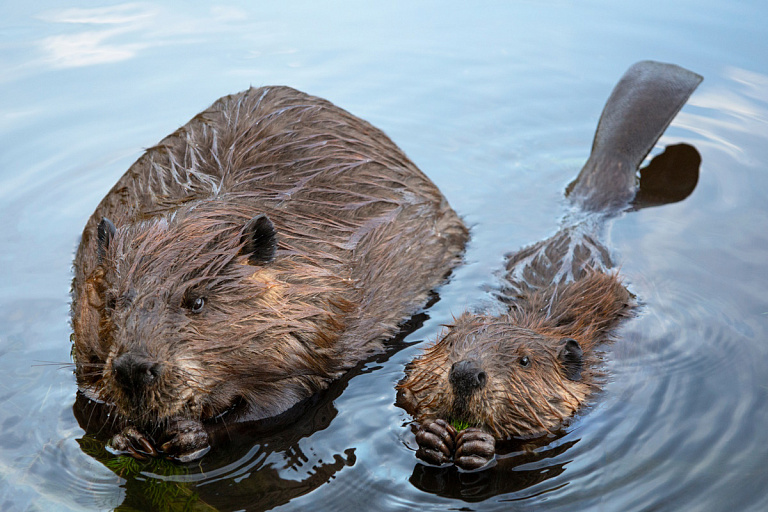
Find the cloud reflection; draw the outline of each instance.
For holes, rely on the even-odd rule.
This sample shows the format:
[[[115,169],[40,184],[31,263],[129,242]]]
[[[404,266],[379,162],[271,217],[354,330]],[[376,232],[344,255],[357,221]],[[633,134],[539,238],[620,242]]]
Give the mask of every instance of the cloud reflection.
[[[184,42],[179,36],[192,35],[215,31],[232,21],[241,20],[247,16],[239,9],[212,7],[207,16],[197,19],[183,19],[178,12],[172,13],[150,4],[129,3],[109,7],[89,8],[70,8],[46,12],[39,16],[41,20],[50,23],[55,28],[64,28],[68,33],[46,37],[38,42],[44,55],[43,59],[46,64],[55,68],[67,68],[88,66],[123,61],[134,57],[148,48]],[[74,26],[75,32],[69,32]]]
[[[147,47],[147,45],[135,43],[129,44],[107,44],[106,40],[125,31],[121,30],[112,30],[108,31],[96,31],[70,35],[50,37],[42,42],[42,48],[48,54],[48,59],[53,67],[61,68],[78,67],[120,61],[134,57],[139,50]]]
[[[676,125],[697,134],[702,138],[694,143],[699,148],[708,147],[722,151],[738,162],[744,164],[755,164],[742,147],[746,136],[753,135],[763,137],[768,125],[768,77],[762,74],[730,66],[723,71],[724,83],[720,81],[707,89],[706,85],[690,99],[689,105],[696,108],[681,112],[675,121]],[[695,109],[706,109],[699,114]]]
[[[120,36],[144,32],[153,25],[158,16],[158,10],[150,6],[134,4],[125,4],[110,7],[96,8],[73,8],[44,13],[40,18],[52,24],[85,26],[85,30],[76,32],[47,37],[39,43],[45,55],[44,60],[55,68],[79,67],[120,61],[132,58],[141,50],[152,44],[148,42],[138,42],[139,38],[132,36],[123,42],[115,41]]]

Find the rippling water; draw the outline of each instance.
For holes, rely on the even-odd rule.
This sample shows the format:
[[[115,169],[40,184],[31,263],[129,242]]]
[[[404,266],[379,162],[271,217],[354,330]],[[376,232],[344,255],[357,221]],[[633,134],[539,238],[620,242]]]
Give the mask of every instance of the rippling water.
[[[768,171],[768,60],[765,55],[768,10],[758,1],[719,3],[710,1],[618,5],[614,2],[498,2],[492,3],[388,2],[386,7],[364,10],[356,3],[282,2],[276,5],[73,2],[26,2],[0,6],[0,219],[0,510],[100,510],[104,509],[287,510],[768,510],[768,295]],[[135,465],[113,457],[80,429],[72,410],[76,390],[69,357],[68,292],[74,248],[86,219],[112,184],[142,152],[224,94],[264,84],[286,84],[329,99],[384,129],[439,186],[473,230],[465,264],[440,291],[440,298],[390,352],[336,383],[291,430],[254,435],[239,433],[233,446],[206,457],[199,466]],[[702,74],[706,79],[656,147],[682,142],[694,145],[703,156],[698,189],[682,203],[628,213],[611,224],[609,243],[628,286],[644,303],[637,317],[623,325],[618,342],[605,350],[609,380],[603,392],[562,435],[537,444],[510,447],[493,470],[469,474],[417,463],[407,415],[394,406],[394,387],[407,363],[453,314],[489,299],[484,288],[501,267],[503,254],[552,235],[564,213],[563,191],[587,157],[599,113],[615,81],[632,62],[648,58],[677,63]]]

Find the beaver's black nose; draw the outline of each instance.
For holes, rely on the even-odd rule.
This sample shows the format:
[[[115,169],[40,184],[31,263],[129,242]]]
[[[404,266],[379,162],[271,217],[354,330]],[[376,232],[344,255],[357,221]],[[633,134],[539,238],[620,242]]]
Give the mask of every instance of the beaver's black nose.
[[[113,364],[113,371],[115,379],[120,386],[129,396],[140,395],[147,387],[158,379],[162,372],[162,365],[151,360],[147,356],[131,353],[126,353],[116,358]]]
[[[475,360],[468,359],[457,362],[452,365],[449,375],[449,381],[457,394],[470,393],[485,386],[487,379],[486,373],[482,368],[480,364]]]

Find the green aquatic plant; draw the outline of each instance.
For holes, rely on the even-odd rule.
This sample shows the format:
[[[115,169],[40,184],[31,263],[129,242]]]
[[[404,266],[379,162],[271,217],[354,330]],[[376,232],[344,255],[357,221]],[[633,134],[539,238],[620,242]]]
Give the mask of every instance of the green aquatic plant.
[[[115,455],[106,450],[104,442],[89,436],[85,436],[77,441],[85,453],[96,459],[118,476],[125,480],[123,486],[127,491],[128,499],[115,510],[129,512],[148,509],[170,511],[212,511],[216,509],[203,501],[195,490],[194,484],[173,477],[185,476],[191,472],[189,468],[162,458],[151,458],[140,460],[124,455]]]
[[[457,419],[451,419],[450,422],[451,426],[453,426],[456,430],[458,432],[462,431],[468,428],[473,426],[472,424],[466,421]]]

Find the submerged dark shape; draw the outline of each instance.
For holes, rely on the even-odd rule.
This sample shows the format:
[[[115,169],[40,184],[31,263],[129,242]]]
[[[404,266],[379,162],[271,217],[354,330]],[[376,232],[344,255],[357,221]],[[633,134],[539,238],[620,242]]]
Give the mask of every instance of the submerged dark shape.
[[[675,65],[646,61],[633,65],[619,81],[606,104],[596,132],[591,154],[576,180],[567,188],[567,196],[574,209],[553,237],[509,255],[496,297],[506,310],[501,314],[463,313],[426,351],[407,366],[405,378],[398,384],[398,404],[409,412],[419,424],[416,439],[419,445],[417,456],[430,463],[441,464],[452,462],[464,470],[483,467],[493,460],[496,440],[534,437],[557,431],[600,386],[597,346],[611,340],[613,329],[630,314],[635,301],[612,268],[609,252],[600,241],[604,222],[626,210],[684,200],[696,185],[700,160],[697,150],[687,145],[671,146],[640,172],[639,191],[636,170],[701,80],[700,76]],[[459,434],[452,424],[470,425]]]
[[[398,326],[418,311],[460,258],[468,232],[433,183],[380,130],[324,100],[284,87],[265,87],[222,98],[139,158],[104,198],[86,224],[74,263],[72,318],[77,381],[82,394],[115,410],[109,428],[121,430],[111,441],[113,448],[134,454],[167,455],[182,460],[194,460],[210,448],[211,430],[227,422],[274,417],[324,388],[363,359],[381,351],[384,342],[398,331]],[[89,424],[88,430],[106,426]]]

